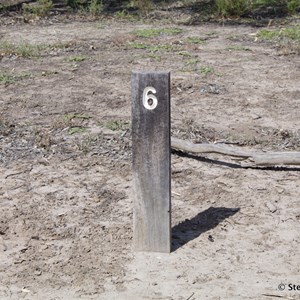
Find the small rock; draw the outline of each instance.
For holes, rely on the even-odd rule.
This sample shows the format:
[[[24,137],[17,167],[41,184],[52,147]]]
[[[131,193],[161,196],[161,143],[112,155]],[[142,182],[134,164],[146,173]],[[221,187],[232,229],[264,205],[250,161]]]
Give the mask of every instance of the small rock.
[[[263,118],[259,115],[253,115],[252,118],[254,120],[260,119]]]
[[[267,202],[266,205],[266,206],[269,210],[271,213],[275,213],[277,211],[277,207],[273,204],[271,202]]]
[[[42,271],[38,269],[39,270],[35,270],[34,275],[39,276],[42,274]]]
[[[210,242],[214,242],[214,239],[211,234],[210,236],[209,234],[208,239]]]
[[[30,290],[25,287],[23,287],[22,290],[22,292],[26,293],[30,293]]]

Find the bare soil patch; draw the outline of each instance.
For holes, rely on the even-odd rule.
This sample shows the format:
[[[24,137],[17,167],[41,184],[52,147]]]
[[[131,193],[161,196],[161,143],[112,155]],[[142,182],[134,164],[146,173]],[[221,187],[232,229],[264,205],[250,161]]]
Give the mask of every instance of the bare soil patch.
[[[300,151],[299,119],[300,115],[299,56],[289,55],[256,38],[257,28],[246,26],[221,26],[213,24],[202,24],[195,26],[174,25],[166,21],[136,22],[108,20],[85,22],[71,21],[24,24],[6,19],[0,29],[0,53],[0,170],[0,299],[274,299],[278,296],[290,299],[300,299],[300,291],[288,289],[288,284],[300,284],[299,272],[300,214],[299,201],[300,167],[242,168],[233,160],[216,155],[193,157],[175,152],[172,157],[173,252],[168,255],[137,253],[132,252],[132,203],[130,113],[131,109],[130,82],[132,70],[171,70],[172,82],[172,135],[197,142],[226,143],[250,149],[280,151]],[[153,30],[158,34],[146,37],[141,34]],[[284,291],[277,290],[280,282],[287,285]],[[27,56],[25,50],[30,44],[31,50]]]

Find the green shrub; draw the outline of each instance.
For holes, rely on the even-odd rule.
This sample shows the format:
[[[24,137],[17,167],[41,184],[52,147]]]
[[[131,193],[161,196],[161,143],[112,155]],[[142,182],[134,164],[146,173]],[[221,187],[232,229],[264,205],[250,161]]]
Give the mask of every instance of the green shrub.
[[[87,1],[83,0],[66,0],[66,4],[72,8],[75,9],[79,9],[81,7],[87,6]]]
[[[253,4],[255,5],[253,6],[277,6],[279,4],[281,4],[279,3],[284,1],[278,0],[255,0]]]
[[[253,8],[259,8],[262,10],[267,10],[275,15],[285,15],[289,13],[291,14],[295,14],[296,12],[300,10],[300,0],[255,0],[253,3]]]
[[[11,84],[15,82],[15,78],[14,76],[0,73],[0,84],[2,84],[6,85]]]
[[[240,17],[248,14],[255,11],[261,13],[259,14],[278,16],[287,15],[288,13],[293,14],[297,13],[300,9],[300,0],[215,0],[215,10],[218,15],[222,17],[229,17],[233,16],[236,17]]]
[[[53,3],[52,0],[38,0],[37,3],[33,3],[25,4],[23,6],[23,12],[26,14],[31,14],[39,16],[46,16],[52,8],[53,7]]]
[[[152,10],[153,10],[153,1],[151,0],[132,0],[127,4],[127,8],[132,9],[137,9],[141,14],[146,15]]]
[[[288,11],[290,14],[294,14],[299,11],[300,11],[300,0],[290,0],[289,2],[288,0],[287,7]]]
[[[100,0],[65,0],[67,5],[76,10],[85,14],[98,15],[102,13],[104,9],[104,2],[106,1]]]
[[[104,124],[105,127],[113,131],[115,131],[128,130],[130,127],[130,122],[129,122],[126,120],[110,120]]]
[[[0,84],[6,85],[15,83],[17,81],[24,80],[22,79],[28,78],[32,76],[31,73],[27,73],[13,74],[1,73],[0,71]]]
[[[271,42],[278,46],[282,49],[286,50],[290,53],[300,54],[300,24],[296,25],[295,25],[284,28],[272,30],[263,29],[258,32],[258,37],[262,40],[266,40]]]
[[[88,7],[88,12],[93,15],[98,15],[102,13],[103,11],[103,4],[101,0],[91,0],[91,1]]]
[[[285,28],[280,29],[272,30],[263,29],[258,32],[258,37],[265,40],[281,40],[288,39],[295,42],[300,43],[300,24],[296,25]]]
[[[28,42],[23,42],[17,45],[13,44],[9,42],[4,42],[0,43],[0,51],[5,55],[13,55],[25,58],[39,58],[44,47],[40,45],[36,45],[27,43]]]
[[[216,0],[216,11],[218,15],[222,17],[237,16],[242,16],[246,14],[250,11],[251,6],[249,1],[245,0]]]

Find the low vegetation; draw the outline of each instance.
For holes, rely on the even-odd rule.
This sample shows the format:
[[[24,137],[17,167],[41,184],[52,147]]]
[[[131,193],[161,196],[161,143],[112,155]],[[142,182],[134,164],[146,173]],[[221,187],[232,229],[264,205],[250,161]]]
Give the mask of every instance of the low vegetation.
[[[179,28],[167,28],[161,29],[163,28],[158,29],[154,28],[155,29],[149,28],[151,29],[143,29],[137,30],[133,33],[138,37],[145,38],[151,38],[161,36],[166,36],[175,35],[179,34],[183,32],[183,30]]]
[[[81,62],[87,59],[85,58],[87,57],[79,55],[77,56],[72,56],[68,58],[68,61],[71,62]]]
[[[240,0],[216,0],[215,7],[216,13],[221,16],[223,17],[232,16],[243,16],[249,13],[251,6],[250,1]]]
[[[52,0],[39,0],[35,3],[33,3],[23,4],[23,12],[26,14],[30,14],[39,16],[43,17],[47,15],[52,8],[53,7],[53,3]]]
[[[300,42],[300,25],[294,25],[294,26],[278,29],[271,30],[269,29],[263,29],[259,31],[258,36],[263,39],[268,40],[282,40],[286,39],[293,40],[297,42]]]
[[[232,16],[239,17],[255,15],[259,16],[259,15],[263,16],[267,15],[272,16],[281,16],[289,14],[294,14],[300,11],[300,0],[216,0],[215,9],[218,15],[222,17],[228,17]]]
[[[71,9],[78,12],[95,16],[103,13],[112,12],[118,17],[127,19],[134,15],[148,15],[157,7],[162,6],[167,7],[177,2],[181,7],[185,6],[192,11],[196,11],[205,14],[223,18],[233,17],[270,16],[285,16],[291,14],[295,14],[300,12],[300,0],[205,0],[207,1],[199,0],[172,1],[136,0],[127,0],[123,1],[119,0],[65,0],[65,4]],[[23,4],[22,8],[25,14],[44,16],[48,15],[57,1],[51,0],[37,0],[33,3]],[[6,9],[7,5],[0,4],[0,10]]]
[[[25,41],[17,42],[19,43],[14,43],[6,41],[0,41],[0,56],[14,56],[24,58],[33,59],[40,58],[44,54],[50,51],[55,50],[63,50],[76,47],[76,43],[74,41],[66,42],[57,42],[53,44],[33,44]],[[86,59],[84,56],[74,56],[69,59],[72,61],[82,61]]]
[[[0,84],[7,85],[15,83],[23,79],[31,77],[31,75],[30,73],[12,74],[4,73],[0,72]]]
[[[201,44],[205,44],[205,39],[202,38],[197,36],[191,36],[187,38],[187,43],[191,44],[195,44],[197,45]]]
[[[128,130],[130,127],[130,122],[126,120],[111,120],[103,124],[106,128],[111,130],[114,131],[121,131]]]
[[[206,78],[209,74],[213,74],[215,72],[213,68],[214,67],[208,66],[202,66],[200,69],[200,73],[203,74]]]
[[[4,84],[5,85],[13,83],[16,81],[15,78],[16,77],[11,75],[5,74],[0,74],[0,84]]]
[[[300,54],[300,24],[295,24],[297,25],[294,25],[278,29],[263,29],[258,32],[257,36],[260,40],[269,41],[278,45],[278,47],[287,49],[290,51],[288,52],[293,52],[297,54]]]
[[[173,46],[168,44],[161,44],[143,43],[135,42],[131,42],[128,44],[130,48],[136,49],[140,49],[145,50],[152,53],[162,51],[166,51],[166,52],[175,50]]]
[[[87,10],[90,14],[95,15],[97,15],[103,12],[103,5],[102,1],[96,0],[91,0],[90,4],[89,5]]]
[[[0,52],[2,56],[7,55],[13,55],[25,58],[35,58],[40,57],[42,51],[44,47],[43,46],[30,44],[26,42],[23,42],[19,44],[15,44],[8,42],[0,42]]]

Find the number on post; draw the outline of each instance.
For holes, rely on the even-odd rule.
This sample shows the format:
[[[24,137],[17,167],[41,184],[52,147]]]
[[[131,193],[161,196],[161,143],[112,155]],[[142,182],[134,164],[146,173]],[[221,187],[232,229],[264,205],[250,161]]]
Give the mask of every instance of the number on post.
[[[150,110],[154,110],[157,106],[158,102],[157,98],[154,94],[156,93],[156,89],[152,87],[147,87],[144,89],[143,96],[143,104],[146,109]]]

